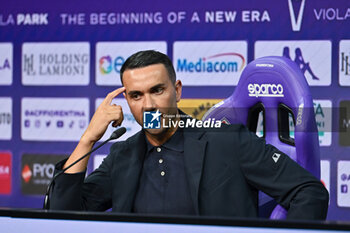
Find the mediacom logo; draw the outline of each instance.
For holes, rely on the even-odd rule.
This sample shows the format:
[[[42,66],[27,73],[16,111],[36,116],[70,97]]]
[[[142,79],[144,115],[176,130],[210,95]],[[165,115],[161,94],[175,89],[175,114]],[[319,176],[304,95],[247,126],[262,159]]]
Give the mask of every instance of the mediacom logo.
[[[236,53],[223,53],[217,54],[211,56],[200,58],[196,61],[189,61],[186,59],[177,59],[176,72],[206,72],[210,73],[215,72],[215,73],[222,72],[237,72],[242,70],[245,64],[245,59],[243,55]],[[222,59],[226,57],[239,57],[241,61],[240,66],[238,62],[232,60],[226,61]]]
[[[9,194],[11,193],[12,173],[12,154],[8,152],[0,152],[0,194]]]
[[[174,67],[177,73],[177,77],[182,81],[183,85],[200,86],[207,86],[215,85],[219,86],[228,85],[237,85],[239,79],[242,71],[246,65],[247,57],[247,41],[175,41],[173,48],[173,59]]]
[[[46,190],[47,186],[50,182],[53,176],[56,163],[62,160],[68,156],[62,155],[40,154],[23,154],[22,156],[21,185],[23,194],[44,194]]]

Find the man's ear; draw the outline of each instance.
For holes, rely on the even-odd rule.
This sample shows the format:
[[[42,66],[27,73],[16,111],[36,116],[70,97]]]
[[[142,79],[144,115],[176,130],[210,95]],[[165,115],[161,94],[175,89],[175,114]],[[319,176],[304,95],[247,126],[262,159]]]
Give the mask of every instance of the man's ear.
[[[176,102],[179,102],[181,100],[182,90],[182,84],[181,80],[176,80],[175,84],[176,98]]]

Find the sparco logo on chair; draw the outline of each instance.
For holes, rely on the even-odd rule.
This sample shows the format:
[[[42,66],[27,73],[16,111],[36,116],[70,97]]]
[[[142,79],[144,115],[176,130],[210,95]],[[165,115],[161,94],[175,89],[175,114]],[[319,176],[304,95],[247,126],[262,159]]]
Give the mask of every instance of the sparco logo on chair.
[[[284,97],[283,90],[283,86],[280,84],[249,84],[248,86],[249,96],[252,97]]]

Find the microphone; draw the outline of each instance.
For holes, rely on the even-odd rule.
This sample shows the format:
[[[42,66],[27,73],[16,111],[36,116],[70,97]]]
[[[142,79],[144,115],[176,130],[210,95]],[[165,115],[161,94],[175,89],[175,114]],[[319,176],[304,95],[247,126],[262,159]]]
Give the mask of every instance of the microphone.
[[[95,148],[94,148],[84,155],[68,166],[55,174],[48,186],[45,196],[44,202],[43,209],[48,210],[50,207],[49,192],[50,194],[51,189],[55,179],[60,175],[64,173],[67,170],[83,159],[100,148],[108,142],[112,140],[118,139],[120,137],[126,132],[126,128],[124,127],[120,127],[120,128],[114,131],[108,139]]]

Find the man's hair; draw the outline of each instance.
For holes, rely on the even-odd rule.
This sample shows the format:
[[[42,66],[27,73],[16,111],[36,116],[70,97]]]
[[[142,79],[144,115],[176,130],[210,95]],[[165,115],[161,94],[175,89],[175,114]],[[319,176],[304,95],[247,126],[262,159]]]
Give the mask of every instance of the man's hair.
[[[175,83],[176,79],[176,75],[172,62],[168,56],[160,52],[153,50],[147,50],[143,51],[140,51],[130,56],[124,63],[121,68],[120,73],[120,77],[122,84],[123,82],[123,74],[126,70],[145,67],[150,65],[159,64],[163,64],[165,67],[167,71],[169,77],[172,83]]]

